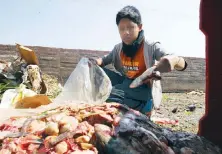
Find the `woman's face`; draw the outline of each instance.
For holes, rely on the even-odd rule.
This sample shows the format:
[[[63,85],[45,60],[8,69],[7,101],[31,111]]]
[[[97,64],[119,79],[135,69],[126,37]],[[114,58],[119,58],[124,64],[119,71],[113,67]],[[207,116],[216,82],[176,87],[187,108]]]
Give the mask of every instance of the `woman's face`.
[[[139,25],[135,23],[129,19],[128,18],[124,18],[120,20],[118,27],[120,35],[120,36],[122,40],[125,44],[130,45],[137,39],[139,33],[142,29],[142,24]]]

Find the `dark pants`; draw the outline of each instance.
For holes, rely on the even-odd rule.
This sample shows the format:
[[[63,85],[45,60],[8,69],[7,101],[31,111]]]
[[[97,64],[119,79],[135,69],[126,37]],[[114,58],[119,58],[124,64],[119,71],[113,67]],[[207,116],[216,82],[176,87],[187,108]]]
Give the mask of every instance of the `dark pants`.
[[[136,88],[131,88],[129,87],[133,80],[120,75],[108,69],[104,68],[103,68],[106,73],[110,79],[113,87],[110,95],[106,102],[116,102],[127,105],[127,106],[131,108],[139,111],[145,113],[145,112],[149,112],[150,109],[144,108],[147,104],[148,101],[150,104],[152,97],[151,92],[151,88],[147,85],[142,85]]]

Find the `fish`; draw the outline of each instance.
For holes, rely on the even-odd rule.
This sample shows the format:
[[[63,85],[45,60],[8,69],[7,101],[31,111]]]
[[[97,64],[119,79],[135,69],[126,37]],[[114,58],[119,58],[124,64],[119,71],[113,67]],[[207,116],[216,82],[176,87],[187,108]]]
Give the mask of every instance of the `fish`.
[[[108,126],[101,124],[95,124],[94,126],[95,130],[96,140],[96,146],[99,152],[103,154],[141,154],[134,149],[132,147],[127,141],[122,138],[118,137],[119,138],[112,137],[112,129]]]
[[[129,144],[130,145],[137,151],[140,153],[155,154],[170,154],[170,147],[166,146],[163,144],[152,130],[153,129],[145,129],[141,123],[145,124],[147,122],[141,122],[145,120],[148,121],[150,120],[144,116],[140,115],[137,115],[131,111],[131,112],[126,113],[121,119],[118,126],[115,128],[114,132],[115,136],[125,138],[123,139],[128,140]],[[152,125],[147,125],[151,128],[152,128]]]
[[[157,80],[161,80],[162,79],[160,75],[160,72],[156,71],[155,72],[153,67],[152,67],[148,69],[141,75],[134,80],[133,81],[130,85],[130,88],[135,88],[143,84],[144,82],[145,81],[149,79],[151,80],[153,79]]]

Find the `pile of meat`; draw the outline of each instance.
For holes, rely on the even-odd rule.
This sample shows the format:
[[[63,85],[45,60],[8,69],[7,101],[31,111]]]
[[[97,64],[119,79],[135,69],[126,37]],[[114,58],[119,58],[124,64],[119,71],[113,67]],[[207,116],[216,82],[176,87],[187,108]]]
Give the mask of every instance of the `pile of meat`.
[[[12,153],[23,154],[39,153],[44,154],[95,154],[99,153],[116,154],[167,154],[182,153],[186,154],[193,153],[216,153],[221,153],[219,148],[203,138],[193,134],[177,132],[173,132],[167,129],[162,128],[150,121],[148,117],[117,103],[106,103],[99,105],[85,105],[85,104],[78,106],[63,106],[52,109],[31,117],[12,117],[0,125],[0,139],[1,143],[0,150],[0,154],[8,154]]]

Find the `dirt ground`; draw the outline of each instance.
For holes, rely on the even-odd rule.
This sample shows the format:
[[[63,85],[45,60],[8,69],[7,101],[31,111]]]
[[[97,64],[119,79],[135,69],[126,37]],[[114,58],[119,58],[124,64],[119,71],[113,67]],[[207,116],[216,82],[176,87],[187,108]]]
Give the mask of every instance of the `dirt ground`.
[[[178,120],[178,124],[164,124],[165,127],[168,127],[174,130],[183,131],[194,133],[197,133],[199,120],[204,114],[205,112],[205,95],[203,92],[199,91],[191,91],[193,92],[185,93],[164,93],[163,96],[163,101],[161,105],[159,110],[153,113],[153,117],[164,118],[168,118],[171,120]]]

